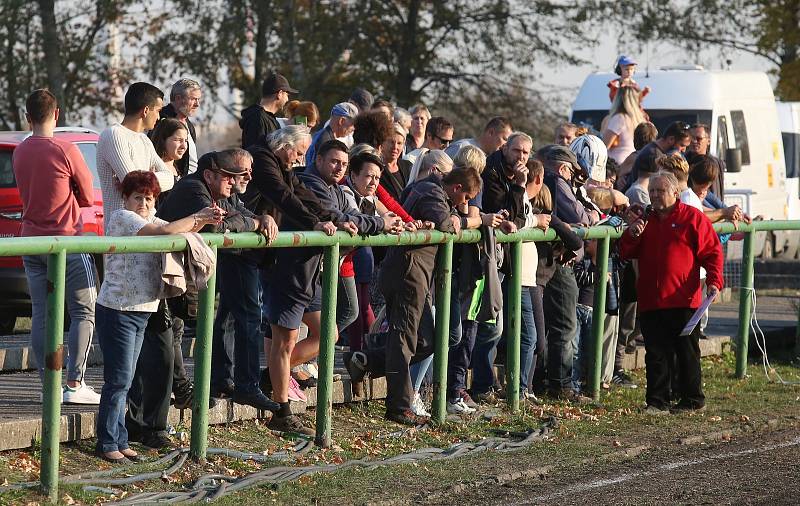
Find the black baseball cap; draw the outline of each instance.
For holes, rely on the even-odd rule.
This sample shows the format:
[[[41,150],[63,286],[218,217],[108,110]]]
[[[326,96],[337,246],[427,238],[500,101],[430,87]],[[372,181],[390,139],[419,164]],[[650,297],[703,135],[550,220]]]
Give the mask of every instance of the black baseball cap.
[[[282,75],[278,73],[271,73],[265,80],[262,86],[262,96],[269,96],[277,93],[280,91],[284,91],[295,94],[299,93],[299,91],[291,87],[287,79]]]
[[[241,167],[237,167],[232,164],[226,163],[230,161],[226,155],[211,151],[201,156],[198,161],[198,173],[207,170],[234,176],[243,175],[248,172],[246,168]]]

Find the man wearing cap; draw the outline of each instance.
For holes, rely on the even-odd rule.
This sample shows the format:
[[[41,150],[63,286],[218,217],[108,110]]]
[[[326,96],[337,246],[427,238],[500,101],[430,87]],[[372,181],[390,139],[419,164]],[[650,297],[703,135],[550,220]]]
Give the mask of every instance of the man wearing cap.
[[[299,91],[290,86],[288,81],[282,74],[272,73],[266,79],[262,86],[262,97],[259,103],[251,106],[243,110],[239,124],[242,129],[242,148],[246,148],[257,143],[263,137],[280,128],[276,115],[286,104],[289,99],[289,94],[295,94]]]
[[[545,286],[543,293],[543,301],[548,342],[548,375],[549,393],[553,398],[581,401],[587,400],[572,389],[572,368],[574,352],[572,342],[577,328],[576,311],[578,289],[573,270],[566,265],[573,258],[580,259],[583,255],[583,248],[576,252],[567,251],[558,258],[554,258],[555,268],[552,276]],[[548,145],[538,151],[537,155],[545,167],[544,181],[551,193],[553,202],[552,214],[566,224],[589,226],[590,219],[584,207],[576,198],[573,188],[573,179],[582,172],[576,156],[568,147],[557,145]]]
[[[271,241],[277,235],[278,229],[274,219],[266,214],[258,216],[246,209],[239,199],[232,195],[235,176],[251,174],[251,163],[248,158],[226,152],[218,153],[213,152],[203,155],[198,162],[198,171],[180,180],[175,186],[158,212],[158,216],[164,219],[179,219],[208,206],[220,206],[226,213],[220,225],[206,227],[201,231],[218,233],[260,231]],[[237,303],[228,305],[233,309],[235,323],[234,344],[235,363],[233,400],[238,403],[250,405],[260,409],[275,411],[280,407],[262,393],[258,384],[260,368],[258,361],[245,360],[241,357],[259,357],[261,310],[259,298],[258,267],[255,261],[235,250],[220,250],[218,268],[221,298],[234,296]]]
[[[311,145],[306,153],[306,166],[309,167],[313,166],[317,149],[330,140],[342,139],[352,134],[355,117],[358,115],[358,108],[350,102],[342,102],[334,106],[331,111],[331,116],[329,121],[323,129],[316,133],[313,137]]]

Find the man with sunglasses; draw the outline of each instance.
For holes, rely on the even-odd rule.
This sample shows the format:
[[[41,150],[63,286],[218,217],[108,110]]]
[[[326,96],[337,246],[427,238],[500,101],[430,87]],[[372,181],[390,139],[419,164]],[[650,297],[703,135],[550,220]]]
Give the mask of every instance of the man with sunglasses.
[[[252,169],[252,159],[239,150],[226,152],[210,152],[199,158],[197,172],[181,179],[175,186],[157,213],[163,219],[179,219],[208,206],[220,206],[225,213],[223,221],[216,227],[209,225],[201,232],[239,232],[260,231],[270,241],[276,237],[278,230],[275,220],[267,214],[257,215],[248,210],[234,193],[234,186],[243,184],[241,180],[250,177]],[[260,367],[258,359],[261,342],[261,310],[258,279],[258,265],[249,255],[242,255],[240,250],[224,249],[219,251],[219,263],[218,267],[221,304],[229,297],[235,297],[235,303],[224,303],[234,316],[234,373],[232,395],[235,402],[267,410],[277,410],[279,406],[263,394],[259,388]],[[221,386],[219,381],[214,385],[216,394]]]
[[[421,148],[412,151],[403,158],[413,164],[423,151],[423,149],[430,150],[446,150],[453,141],[454,135],[454,128],[451,122],[442,116],[431,117],[426,126],[425,135],[425,140]]]
[[[637,181],[640,169],[644,166],[650,167],[646,172],[657,172],[655,165],[655,161],[658,157],[675,152],[684,153],[691,142],[691,134],[689,125],[681,121],[677,121],[670,124],[664,132],[654,141],[648,144],[640,150],[634,162],[631,172],[627,175],[625,183],[624,190],[627,191],[633,183]]]
[[[693,166],[705,157],[710,157],[715,161],[718,168],[717,175],[710,188],[703,202],[704,207],[715,209],[723,209],[726,207],[724,203],[724,181],[725,165],[723,160],[709,153],[710,141],[710,128],[707,124],[698,123],[691,126],[691,143],[686,152],[686,159],[690,166]]]

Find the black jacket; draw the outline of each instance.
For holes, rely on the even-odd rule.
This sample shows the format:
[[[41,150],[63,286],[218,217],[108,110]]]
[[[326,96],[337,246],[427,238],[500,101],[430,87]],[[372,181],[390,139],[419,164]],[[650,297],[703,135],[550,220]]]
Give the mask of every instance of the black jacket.
[[[276,116],[272,113],[264,110],[259,104],[254,104],[243,110],[239,121],[239,125],[242,130],[242,148],[247,149],[247,148],[260,142],[263,137],[281,128]]]
[[[188,147],[182,158],[174,162],[174,165],[181,177],[188,175],[189,163],[189,157],[190,155]],[[177,118],[177,112],[171,102],[160,110],[160,118]],[[196,146],[196,140],[197,140],[195,127],[189,118],[187,118],[185,123],[188,129],[189,133]]]
[[[298,179],[317,196],[324,207],[329,210],[334,217],[334,222],[338,223],[347,221],[355,224],[361,234],[375,235],[383,232],[383,219],[379,216],[363,214],[360,210],[349,202],[342,188],[337,184],[330,185],[321,178],[315,166],[311,165],[297,175]]]
[[[488,156],[485,170],[482,172],[483,186],[481,205],[482,211],[486,213],[495,213],[504,209],[509,213],[509,220],[515,223],[518,229],[522,229],[526,223],[524,207],[525,188],[516,184],[505,175],[506,165],[501,149]]]
[[[177,182],[157,212],[158,217],[170,222],[183,218],[210,206],[214,203],[211,193],[200,172],[196,172],[185,177]],[[206,225],[200,232],[210,232],[223,233],[227,231],[234,232],[244,232],[253,231],[255,227],[252,213],[245,208],[236,196],[215,201],[227,214],[221,223],[217,225]]]
[[[318,197],[301,182],[293,171],[285,167],[283,163],[265,143],[263,139],[257,144],[247,149],[254,157],[252,179],[242,199],[249,210],[257,215],[268,214],[273,217],[281,230],[311,230],[321,221],[334,221],[333,213],[321,203]]]
[[[557,264],[563,264],[575,257],[583,250],[583,240],[572,230],[570,226],[562,221],[555,215],[551,215],[550,227],[554,229],[560,241],[546,242],[537,242],[537,249],[539,260],[537,268],[536,279],[537,286],[545,286],[553,276]]]
[[[384,170],[381,179],[380,184],[397,202],[402,203],[402,198],[403,192],[409,181],[410,173],[413,165],[407,160],[401,159],[398,162],[398,171],[394,173],[389,172],[388,169]]]

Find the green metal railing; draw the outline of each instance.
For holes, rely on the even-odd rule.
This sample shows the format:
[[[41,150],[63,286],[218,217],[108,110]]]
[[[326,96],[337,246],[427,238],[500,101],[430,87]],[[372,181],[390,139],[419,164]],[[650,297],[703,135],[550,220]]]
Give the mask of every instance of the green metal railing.
[[[316,443],[322,446],[330,445],[333,378],[336,300],[340,246],[385,246],[441,244],[436,270],[436,307],[433,420],[442,424],[446,415],[446,375],[448,354],[449,312],[453,243],[478,243],[481,233],[472,229],[456,235],[433,231],[364,237],[353,237],[341,232],[329,237],[320,232],[282,232],[268,247],[263,236],[255,233],[229,234],[203,234],[204,239],[216,252],[217,248],[323,247],[323,300],[317,400]],[[48,255],[47,340],[45,350],[45,367],[41,479],[42,490],[53,500],[57,499],[59,453],[61,372],[63,356],[63,327],[66,254],[73,253],[111,254],[118,253],[182,251],[188,246],[182,236],[114,237],[37,237],[0,239],[0,256],[29,255]],[[190,452],[195,458],[205,459],[207,446],[209,386],[214,309],[215,276],[211,276],[207,289],[200,291],[195,353],[195,391],[192,421]],[[497,242],[512,243],[512,271],[508,297],[507,354],[506,366],[508,407],[513,411],[519,408],[522,242],[558,240],[553,229],[546,231],[526,230],[508,235],[497,232]],[[741,289],[753,290],[753,268],[754,232],[769,230],[800,230],[800,221],[764,221],[738,227],[745,234]],[[611,240],[619,238],[622,232],[603,226],[575,229],[582,238],[598,240],[597,263],[601,280],[605,279]],[[751,297],[741,296],[736,376],[742,378],[746,374],[749,324],[752,310]],[[594,398],[599,400],[600,390],[603,318],[594,318],[590,387]],[[595,315],[605,314],[606,283],[599,282],[595,294]],[[733,224],[720,224],[715,227],[718,233],[734,232]]]

